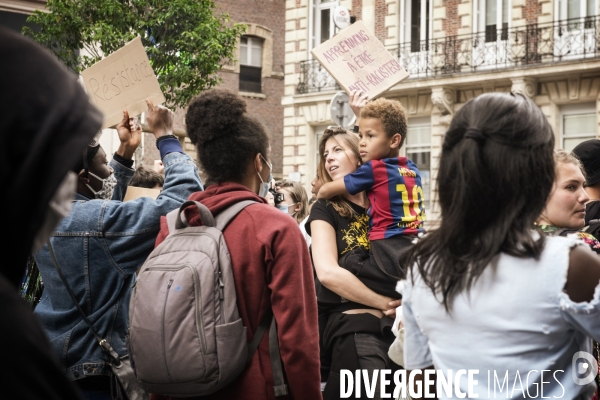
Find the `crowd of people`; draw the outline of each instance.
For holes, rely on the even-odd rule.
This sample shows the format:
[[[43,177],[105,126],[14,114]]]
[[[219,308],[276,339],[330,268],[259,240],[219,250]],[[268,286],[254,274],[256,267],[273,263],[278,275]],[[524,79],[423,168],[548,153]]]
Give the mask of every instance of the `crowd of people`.
[[[207,180],[202,184],[197,166],[173,133],[173,111],[147,101],[146,120],[161,155],[156,168],[134,167],[133,155],[141,142],[141,128],[126,110],[116,128],[121,146],[109,156],[96,140],[103,116],[90,103],[75,77],[40,47],[22,37],[0,28],[1,73],[0,98],[6,166],[2,169],[8,225],[17,229],[5,245],[13,256],[0,273],[0,338],[10,351],[0,369],[6,398],[110,400],[127,391],[115,377],[108,354],[124,360],[128,357],[129,305],[139,270],[152,251],[170,236],[166,215],[189,200],[203,204],[214,217],[240,202],[251,202],[222,230],[233,274],[238,313],[252,347],[245,367],[230,383],[201,399],[345,399],[344,371],[359,371],[374,379],[372,393],[363,380],[354,394],[359,398],[388,398],[376,372],[422,370],[408,383],[414,399],[418,388],[431,389],[437,381],[424,378],[428,369],[446,371],[479,370],[478,384],[473,387],[466,374],[456,379],[457,392],[487,399],[496,372],[506,373],[511,386],[520,375],[522,397],[589,399],[597,395],[597,382],[572,379],[581,373],[573,356],[582,352],[594,354],[600,337],[600,139],[584,141],[571,152],[555,149],[555,137],[545,115],[532,100],[520,94],[486,93],[466,102],[454,116],[443,140],[436,185],[441,214],[438,227],[428,230],[419,167],[402,153],[409,126],[402,103],[389,99],[369,100],[363,92],[351,92],[351,105],[357,117],[355,128],[328,127],[319,141],[318,173],[311,182],[311,199],[302,184],[289,180],[274,181],[267,133],[261,122],[248,113],[244,100],[238,95],[218,88],[202,92],[189,103],[185,118],[187,132]],[[17,293],[28,259],[32,253],[45,286],[34,314]],[[123,201],[129,185],[161,190],[156,198],[144,197]],[[183,211],[191,227],[206,225],[208,216],[192,205]],[[264,337],[257,334],[269,314],[275,319]],[[146,393],[153,400],[174,400],[168,393]],[[563,371],[556,379],[548,379],[542,371]],[[283,375],[278,377],[273,358],[280,359]],[[402,347],[402,357],[395,357],[390,348]],[[454,393],[443,392],[441,398],[454,398]]]

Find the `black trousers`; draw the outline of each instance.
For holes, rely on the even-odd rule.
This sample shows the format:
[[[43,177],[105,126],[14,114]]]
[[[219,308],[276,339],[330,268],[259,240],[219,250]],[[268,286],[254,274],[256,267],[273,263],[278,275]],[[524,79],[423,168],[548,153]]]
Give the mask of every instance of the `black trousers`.
[[[360,248],[355,249],[341,257],[338,264],[343,268],[348,270],[352,273],[366,286],[370,289],[379,294],[393,298],[399,298],[400,296],[396,289],[397,280],[405,279],[406,275],[406,266],[403,265],[402,260],[403,255],[408,251],[413,244],[414,237],[410,236],[399,235],[386,239],[370,241],[371,250],[368,252]]]
[[[394,339],[391,329],[393,319],[386,317],[378,318],[370,314],[349,314],[337,313],[331,315],[324,330],[322,345],[330,352],[331,360],[327,382],[323,395],[324,400],[335,400],[340,399],[340,393],[341,369],[350,370],[353,376],[356,370],[368,370],[368,377],[373,377],[373,370],[389,369],[395,371],[400,367],[389,359],[387,352]],[[361,382],[360,396],[354,389],[352,399],[362,399],[373,398],[367,396],[364,383]],[[375,385],[375,400],[380,398],[379,389],[380,391],[379,379],[370,381]]]

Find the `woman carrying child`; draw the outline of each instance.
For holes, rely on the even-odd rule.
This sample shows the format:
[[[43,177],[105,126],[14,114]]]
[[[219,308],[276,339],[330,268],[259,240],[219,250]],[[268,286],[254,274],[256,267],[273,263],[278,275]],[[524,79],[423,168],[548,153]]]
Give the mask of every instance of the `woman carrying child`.
[[[319,200],[313,204],[306,228],[312,239],[312,255],[317,278],[316,282],[319,313],[319,328],[321,352],[321,370],[322,380],[327,382],[323,395],[325,399],[340,399],[340,369],[352,370],[367,369],[371,377],[374,370],[395,368],[386,353],[394,338],[391,332],[392,319],[385,315],[393,315],[400,301],[392,301],[391,297],[383,296],[366,287],[356,276],[338,265],[339,259],[356,248],[369,249],[367,208],[368,201],[364,192],[355,195],[343,194],[328,201]],[[361,163],[357,137],[341,128],[326,129],[319,145],[319,178],[324,182],[336,181],[355,171]],[[379,399],[379,385],[377,383],[375,397]]]

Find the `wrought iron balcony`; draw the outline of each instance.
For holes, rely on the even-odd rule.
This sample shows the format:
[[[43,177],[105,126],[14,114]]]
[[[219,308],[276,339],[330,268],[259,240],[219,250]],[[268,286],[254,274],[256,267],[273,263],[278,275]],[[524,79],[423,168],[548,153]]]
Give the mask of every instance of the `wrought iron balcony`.
[[[483,32],[466,35],[449,36],[445,38],[410,42],[387,47],[409,74],[409,79],[414,79],[503,69],[594,58],[600,57],[600,16],[594,16],[543,24],[531,24],[520,27],[497,29],[491,26]],[[297,88],[297,94],[334,90],[339,90],[337,83],[316,60],[300,62],[300,79]]]

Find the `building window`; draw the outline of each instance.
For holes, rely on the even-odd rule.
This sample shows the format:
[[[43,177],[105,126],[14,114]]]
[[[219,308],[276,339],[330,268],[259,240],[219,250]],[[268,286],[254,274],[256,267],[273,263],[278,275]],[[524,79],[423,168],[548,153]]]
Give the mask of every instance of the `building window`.
[[[594,24],[590,17],[593,17],[597,14],[598,0],[560,0],[555,3],[556,4],[558,19],[561,20],[570,20],[570,22],[567,26],[568,31],[582,29],[582,23],[584,24],[583,28],[593,28]]]
[[[312,32],[313,34],[311,42],[311,48],[313,48],[333,37],[335,30],[335,26],[333,22],[333,10],[338,4],[338,0],[314,0],[313,7],[313,27]]]
[[[597,134],[596,129],[597,125],[595,103],[585,104],[569,105],[561,107],[561,122],[562,144],[562,148],[567,151],[571,151],[576,146],[580,143],[589,139],[596,138]]]
[[[404,28],[404,36],[401,40],[406,43],[410,42],[411,52],[429,51],[429,40],[432,36],[432,14],[433,10],[431,6],[431,0],[404,0],[404,23],[400,23]]]
[[[430,177],[431,167],[431,124],[428,118],[411,119],[408,124],[407,135],[405,145],[406,156],[415,163],[420,172],[423,192],[425,197],[424,202],[425,209],[429,210],[430,205],[431,187],[431,181]]]
[[[262,92],[261,82],[262,70],[262,60],[263,40],[257,37],[243,36],[240,40],[240,63],[239,86],[239,91],[258,93]]]
[[[596,15],[597,0],[559,0],[557,3],[559,19],[563,20],[566,19],[572,19],[592,16]]]
[[[485,42],[494,42],[508,39],[509,15],[509,0],[479,0],[477,4],[477,21],[478,31],[485,32]]]

